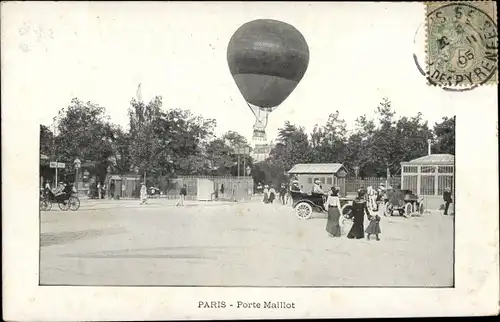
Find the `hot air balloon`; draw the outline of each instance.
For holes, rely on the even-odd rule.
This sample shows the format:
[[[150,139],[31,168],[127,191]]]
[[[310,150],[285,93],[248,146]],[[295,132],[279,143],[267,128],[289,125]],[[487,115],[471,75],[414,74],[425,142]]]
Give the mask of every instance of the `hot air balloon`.
[[[230,71],[237,86],[256,118],[253,130],[253,140],[267,140],[265,131],[269,114],[277,108],[292,92],[303,77],[307,69],[309,60],[309,48],[302,34],[292,25],[280,21],[265,19],[259,19],[244,24],[234,33],[228,45],[227,58]]]

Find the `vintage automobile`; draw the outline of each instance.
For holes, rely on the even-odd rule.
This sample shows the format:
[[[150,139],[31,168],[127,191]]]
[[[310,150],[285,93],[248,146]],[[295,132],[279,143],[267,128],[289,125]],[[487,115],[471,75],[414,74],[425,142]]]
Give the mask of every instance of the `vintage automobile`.
[[[306,193],[295,191],[291,191],[290,194],[293,201],[292,206],[295,211],[296,215],[299,219],[310,219],[314,212],[326,214],[325,204],[327,196],[319,194]],[[344,219],[351,219],[352,207],[352,202],[355,198],[347,197],[340,197],[341,213]]]
[[[80,205],[80,200],[74,195],[73,186],[68,186],[64,189],[62,194],[56,196],[50,189],[46,189],[41,191],[40,198],[40,209],[44,211],[51,211],[53,203],[57,203],[60,209],[64,211],[70,210],[75,211],[79,209]]]
[[[384,216],[393,216],[394,212],[398,212],[400,216],[403,216],[407,218],[411,218],[411,216],[415,214],[422,215],[425,210],[422,198],[414,194],[411,190],[407,190],[395,189],[397,190],[387,191],[384,197]]]
[[[326,211],[324,205],[326,200],[326,196],[321,194],[310,194],[298,191],[291,191],[290,193],[292,200],[292,207],[295,211],[296,214],[299,219],[311,219],[313,212],[325,213]]]
[[[352,205],[355,199],[355,196],[350,195],[346,195],[348,196],[342,197],[340,199],[341,210],[340,211],[342,216],[347,219],[351,219],[352,217]]]

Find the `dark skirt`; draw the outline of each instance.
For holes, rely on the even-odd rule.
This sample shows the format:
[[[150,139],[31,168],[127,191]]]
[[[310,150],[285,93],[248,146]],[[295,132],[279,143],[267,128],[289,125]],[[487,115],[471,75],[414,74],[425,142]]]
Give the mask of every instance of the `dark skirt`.
[[[381,234],[381,231],[379,222],[379,218],[375,219],[372,219],[369,224],[365,231],[368,234],[377,234],[375,235]]]
[[[268,203],[269,202],[268,195],[269,194],[265,193],[264,194],[263,202],[266,203]]]
[[[341,235],[341,228],[339,224],[340,212],[338,207],[329,207],[328,212],[328,217],[326,227],[326,231],[330,234],[335,237],[340,237]]]
[[[269,202],[272,203],[273,203],[273,202],[275,198],[275,194],[274,193],[270,193],[269,198]]]
[[[351,228],[347,236],[347,238],[352,239],[359,239],[364,238],[363,223],[363,221],[361,220],[357,220],[359,221],[354,220]]]

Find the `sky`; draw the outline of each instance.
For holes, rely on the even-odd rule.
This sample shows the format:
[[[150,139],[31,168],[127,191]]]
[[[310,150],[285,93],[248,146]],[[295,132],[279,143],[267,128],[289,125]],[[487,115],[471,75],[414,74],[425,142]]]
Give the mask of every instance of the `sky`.
[[[21,4],[2,20],[2,41],[10,46],[2,52],[2,67],[16,76],[10,86],[23,96],[23,109],[33,112],[41,124],[51,125],[53,117],[75,97],[85,101],[91,101],[105,107],[113,122],[127,127],[127,110],[131,99],[135,97],[138,84],[142,82],[142,96],[146,101],[157,95],[163,96],[164,108],[190,109],[193,113],[217,120],[217,135],[230,130],[237,131],[251,139],[254,118],[230,75],[226,59],[227,43],[238,27],[251,20],[265,18],[280,20],[293,25],[304,35],[310,49],[310,62],[304,77],[295,90],[270,116],[267,131],[271,140],[286,119],[311,131],[315,124],[324,124],[330,113],[338,110],[351,129],[356,117],[364,114],[371,115],[383,97],[389,97],[398,116],[414,116],[420,111],[432,125],[444,116],[454,116],[453,94],[428,86],[425,79],[418,71],[413,58],[415,52],[423,65],[425,37],[423,25],[426,12],[422,3],[237,3],[161,3],[149,2],[67,3],[40,3],[36,6]],[[480,88],[472,95],[482,95]]]

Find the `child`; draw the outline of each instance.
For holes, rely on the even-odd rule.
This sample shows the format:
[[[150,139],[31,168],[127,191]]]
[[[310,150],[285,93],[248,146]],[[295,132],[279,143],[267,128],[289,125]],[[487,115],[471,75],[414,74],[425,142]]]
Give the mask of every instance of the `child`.
[[[380,224],[380,218],[377,213],[376,215],[369,214],[367,218],[371,221],[365,231],[367,233],[367,237],[368,241],[370,239],[370,235],[375,234],[376,236],[376,240],[379,241],[379,234],[381,234]]]

